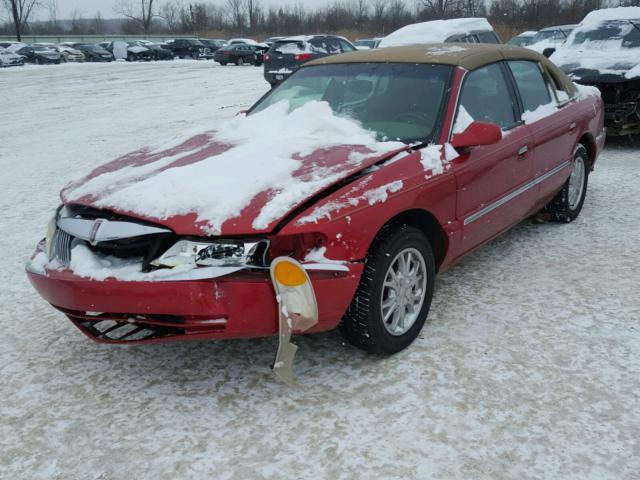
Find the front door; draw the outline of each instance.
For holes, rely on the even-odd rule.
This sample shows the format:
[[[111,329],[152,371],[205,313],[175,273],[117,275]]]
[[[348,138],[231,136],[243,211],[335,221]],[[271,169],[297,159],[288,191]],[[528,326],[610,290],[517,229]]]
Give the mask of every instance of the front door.
[[[529,128],[520,121],[519,105],[511,83],[507,79],[506,66],[499,62],[475,70],[467,74],[463,82],[454,132],[459,131],[472,120],[494,123],[503,128],[503,138],[497,144],[472,148],[455,161],[454,169],[457,186],[457,218],[463,225],[463,237],[459,254],[463,254],[491,239],[521,220],[535,202],[536,190],[526,188],[532,177],[532,161],[531,157],[532,139]]]

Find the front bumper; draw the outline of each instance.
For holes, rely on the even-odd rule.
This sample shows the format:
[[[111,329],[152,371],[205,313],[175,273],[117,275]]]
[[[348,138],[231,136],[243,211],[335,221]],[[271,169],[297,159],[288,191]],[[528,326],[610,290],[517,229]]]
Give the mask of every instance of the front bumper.
[[[64,313],[80,330],[95,341],[103,343],[154,343],[168,341],[245,338],[278,335],[278,306],[268,271],[243,270],[223,277],[201,280],[136,282],[111,279],[101,281],[80,277],[69,270],[49,270],[39,273],[26,267],[29,280],[42,297],[53,306]],[[357,288],[364,265],[360,263],[350,263],[348,272],[326,271],[309,271],[319,310],[319,322],[308,333],[331,330],[337,326],[349,305]]]

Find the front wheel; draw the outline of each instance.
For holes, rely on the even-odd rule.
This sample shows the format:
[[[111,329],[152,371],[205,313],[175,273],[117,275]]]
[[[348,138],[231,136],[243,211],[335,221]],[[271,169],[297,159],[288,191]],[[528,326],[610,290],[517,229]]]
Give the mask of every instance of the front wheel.
[[[422,231],[416,228],[404,225],[399,227],[386,226],[376,238],[367,256],[365,268],[356,294],[340,326],[341,333],[351,343],[359,348],[374,353],[390,355],[399,352],[409,346],[419,334],[426,320],[433,296],[435,273],[435,259],[428,239]]]
[[[240,57],[234,61],[237,66],[243,66],[244,64],[245,63],[243,58],[241,57]]]
[[[559,222],[569,223],[575,220],[579,215],[583,207],[586,196],[588,184],[588,153],[584,145],[578,144],[575,149],[573,167],[571,174],[562,189],[550,203],[546,208],[552,219]]]

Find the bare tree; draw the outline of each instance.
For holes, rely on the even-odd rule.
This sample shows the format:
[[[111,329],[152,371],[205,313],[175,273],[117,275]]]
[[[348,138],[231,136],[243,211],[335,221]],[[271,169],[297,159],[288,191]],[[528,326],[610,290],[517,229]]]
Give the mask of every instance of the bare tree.
[[[226,7],[229,13],[233,25],[238,31],[242,31],[245,25],[244,6],[244,0],[226,0]]]
[[[159,15],[156,11],[157,2],[153,0],[139,0],[139,2],[135,2],[132,0],[119,0],[115,9],[115,12],[129,19],[138,24],[142,29],[145,35],[149,33],[154,18],[159,17]]]
[[[250,30],[253,32],[257,29],[258,19],[262,14],[262,10],[260,5],[259,0],[245,0],[247,16],[248,16]]]
[[[420,2],[427,13],[435,18],[446,18],[455,15],[459,7],[460,0],[420,0]]]
[[[40,0],[1,0],[2,4],[9,15],[13,24],[17,40],[21,41],[23,32],[26,28],[30,17],[34,10],[41,5]]]
[[[170,32],[174,32],[178,31],[180,23],[180,14],[181,8],[177,0],[172,0],[161,4],[160,10],[159,17],[163,19],[165,23],[167,28]]]

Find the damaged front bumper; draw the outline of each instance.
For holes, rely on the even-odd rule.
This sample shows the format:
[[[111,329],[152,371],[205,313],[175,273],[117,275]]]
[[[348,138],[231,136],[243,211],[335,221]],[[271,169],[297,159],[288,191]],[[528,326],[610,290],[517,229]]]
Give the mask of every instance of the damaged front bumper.
[[[34,287],[44,299],[67,316],[79,329],[93,340],[104,343],[152,343],[168,341],[245,338],[277,335],[279,315],[278,303],[268,269],[233,267],[203,267],[171,276],[146,280],[125,280],[109,277],[99,280],[78,275],[66,267],[51,269],[39,263],[37,259],[47,249],[43,240],[27,267],[27,274]],[[304,264],[318,303],[318,321],[308,332],[328,331],[337,326],[349,305],[359,282],[364,264],[355,262],[344,264]]]

